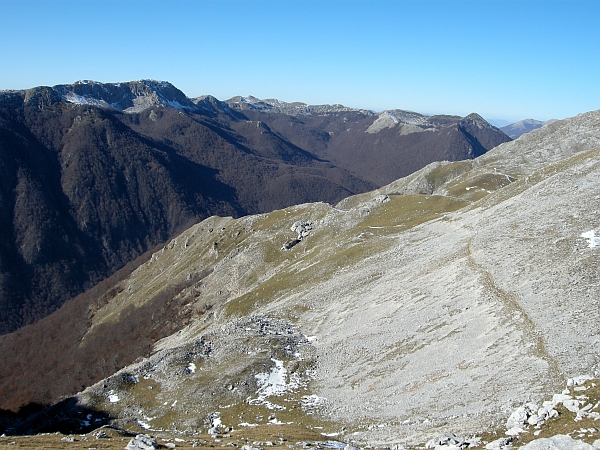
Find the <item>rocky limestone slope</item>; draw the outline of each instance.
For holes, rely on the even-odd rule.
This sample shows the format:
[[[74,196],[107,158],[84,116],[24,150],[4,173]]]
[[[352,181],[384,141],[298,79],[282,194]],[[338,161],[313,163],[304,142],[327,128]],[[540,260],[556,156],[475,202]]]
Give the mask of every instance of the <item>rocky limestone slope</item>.
[[[178,331],[155,344],[153,354],[76,395],[81,406],[107,415],[124,428],[222,433],[229,429],[272,423],[318,424],[324,433],[365,445],[418,444],[449,430],[465,435],[504,429],[506,417],[525,402],[540,402],[561,389],[567,378],[599,372],[599,248],[593,231],[599,229],[600,115],[599,110],[546,126],[472,161],[436,163],[376,191],[346,199],[335,207],[319,202],[237,219],[213,217],[188,229],[123,281],[115,298],[93,313],[91,330],[119,320],[125,308],[139,308],[159,292],[204,270],[211,273],[176,295],[191,309],[201,312]]]

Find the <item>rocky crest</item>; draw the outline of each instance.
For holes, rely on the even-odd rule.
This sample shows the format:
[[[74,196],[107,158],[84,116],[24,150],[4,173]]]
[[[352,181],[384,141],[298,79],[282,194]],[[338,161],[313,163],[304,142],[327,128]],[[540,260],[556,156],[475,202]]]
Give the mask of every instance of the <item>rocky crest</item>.
[[[195,104],[180,91],[171,84],[164,81],[144,80],[121,83],[103,83],[87,80],[83,80],[70,85],[59,85],[51,87],[39,87],[23,91],[25,105],[42,107],[63,100],[69,103],[80,105],[89,105],[113,109],[127,113],[139,113],[151,107],[169,107],[184,110],[196,110]]]
[[[275,99],[262,100],[252,96],[235,96],[225,101],[232,109],[240,111],[256,111],[285,114],[293,116],[302,115],[310,115],[314,114],[318,115],[331,114],[350,112],[356,112],[370,116],[374,115],[373,111],[351,108],[339,104],[329,105],[310,105],[299,102],[294,102],[290,103]]]

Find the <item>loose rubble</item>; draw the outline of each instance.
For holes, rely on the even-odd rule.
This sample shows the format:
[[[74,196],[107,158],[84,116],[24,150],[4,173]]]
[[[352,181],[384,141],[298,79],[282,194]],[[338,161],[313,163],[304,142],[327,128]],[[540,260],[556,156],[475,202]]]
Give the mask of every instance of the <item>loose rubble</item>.
[[[600,438],[591,445],[567,435],[558,434],[549,438],[543,438],[535,439],[524,445],[516,446],[517,442],[522,441],[524,436],[537,436],[542,430],[542,426],[551,426],[548,422],[560,415],[556,408],[562,406],[570,413],[574,414],[573,421],[577,422],[587,418],[595,421],[600,419],[600,413],[591,410],[600,407],[600,402],[594,403],[586,403],[587,396],[579,395],[574,398],[571,391],[584,393],[588,389],[597,385],[589,374],[568,379],[566,389],[559,394],[554,394],[551,400],[543,402],[541,406],[531,402],[526,403],[514,410],[505,423],[507,437],[499,438],[485,444],[485,450],[505,450],[515,447],[528,450],[600,450]],[[482,442],[480,438],[465,439],[453,433],[446,433],[426,442],[425,448],[439,450],[456,450],[481,446]],[[585,436],[589,437],[600,431],[597,427],[592,428],[582,428],[569,433],[580,438]]]
[[[502,450],[511,447],[513,442],[514,438],[510,437],[506,438],[500,438],[493,441],[485,445],[486,450]]]
[[[517,409],[511,414],[506,423],[506,434],[510,436],[516,436],[526,432],[529,426],[533,426],[538,429],[543,424],[550,419],[559,416],[559,412],[555,409],[559,404],[569,411],[575,414],[574,422],[580,421],[584,418],[600,419],[600,413],[591,410],[598,406],[585,402],[584,395],[579,398],[574,398],[566,388],[561,394],[554,394],[551,401],[544,401],[540,407],[533,403],[527,403]],[[567,387],[573,387],[575,392],[582,392],[587,389],[582,385],[587,381],[592,379],[592,376],[585,375],[567,380]]]
[[[465,439],[453,433],[449,432],[428,441],[425,446],[428,449],[432,448],[436,450],[453,450],[464,449],[468,447],[478,447],[481,443],[481,439],[476,437],[469,439]]]

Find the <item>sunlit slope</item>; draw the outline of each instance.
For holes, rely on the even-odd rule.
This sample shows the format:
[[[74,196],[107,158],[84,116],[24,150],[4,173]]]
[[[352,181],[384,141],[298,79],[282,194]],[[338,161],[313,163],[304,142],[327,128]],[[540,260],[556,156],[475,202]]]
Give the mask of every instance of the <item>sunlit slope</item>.
[[[156,344],[154,355],[79,394],[84,403],[109,412],[124,423],[134,419],[153,429],[168,428],[194,430],[214,427],[215,412],[229,428],[273,420],[306,424],[317,419],[326,432],[338,432],[364,443],[420,442],[427,436],[451,429],[464,434],[496,428],[518,404],[557,392],[568,377],[593,372],[597,367],[600,342],[598,338],[598,248],[591,248],[581,234],[599,228],[600,136],[597,111],[536,130],[471,162],[437,163],[374,192],[347,199],[335,207],[321,203],[300,205],[268,214],[236,219],[210,218],[184,232],[122,283],[122,291],[94,314],[94,324],[118,320],[124,308],[143,306],[151,297],[173,285],[185,286],[175,299],[197,313],[180,331]],[[308,234],[288,250],[281,247],[296,237],[299,221]]]

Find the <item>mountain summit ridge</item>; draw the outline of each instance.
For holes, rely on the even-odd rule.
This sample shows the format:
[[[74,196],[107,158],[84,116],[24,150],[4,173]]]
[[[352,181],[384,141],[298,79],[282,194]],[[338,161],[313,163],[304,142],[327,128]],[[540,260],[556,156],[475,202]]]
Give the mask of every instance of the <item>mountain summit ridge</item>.
[[[41,86],[29,89],[0,91],[0,95],[25,94],[25,104],[34,104],[42,96],[52,101],[64,100],[70,103],[110,108],[129,113],[139,113],[153,106],[171,107],[182,110],[195,110],[198,104],[211,95],[205,95],[192,98],[188,97],[170,82],[151,79],[142,79],[134,81],[106,83],[90,80],[80,80],[70,84],[62,84],[51,86]],[[245,96],[237,96],[219,102],[239,111],[252,110],[292,115],[331,114],[343,112],[355,112],[369,116],[394,115],[398,120],[408,123],[415,124],[414,118],[419,118],[416,123],[422,122],[423,118],[436,117],[411,111],[399,109],[384,110],[379,112],[367,109],[348,107],[341,104],[324,104],[312,105],[301,102],[288,102],[272,98],[263,100],[251,95]],[[474,114],[478,117],[478,121],[492,126],[475,112],[464,117],[458,116],[439,116],[463,120]]]
[[[329,104],[311,105],[300,102],[294,102],[290,103],[277,99],[268,99],[262,100],[250,95],[251,96],[235,96],[225,101],[232,108],[240,111],[249,110],[253,110],[265,112],[280,113],[291,115],[331,114],[343,112],[356,112],[368,115],[376,115],[373,111],[364,109],[348,107],[340,104]]]
[[[534,119],[525,119],[499,128],[512,138],[516,139],[522,135],[534,130],[550,124],[557,121],[555,119],[551,119],[546,121],[542,121]]]
[[[82,80],[69,85],[56,85],[52,87],[43,87],[26,90],[26,104],[30,103],[36,99],[40,91],[46,89],[52,90],[62,99],[70,103],[84,105],[90,105],[114,109],[128,113],[139,113],[153,106],[166,106],[182,110],[193,110],[196,106],[183,93],[169,82],[146,79],[134,81],[118,83],[105,83],[89,80]]]

